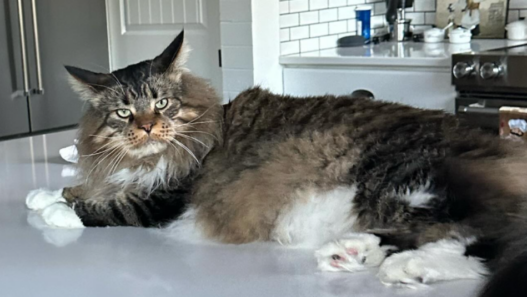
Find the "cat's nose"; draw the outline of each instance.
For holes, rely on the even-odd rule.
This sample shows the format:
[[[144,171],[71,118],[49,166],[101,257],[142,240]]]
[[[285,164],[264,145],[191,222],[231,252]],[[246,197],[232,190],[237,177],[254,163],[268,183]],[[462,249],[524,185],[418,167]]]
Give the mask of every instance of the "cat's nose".
[[[149,134],[150,134],[151,131],[153,126],[155,125],[155,122],[148,122],[150,123],[143,124],[138,127],[141,129],[142,129]]]

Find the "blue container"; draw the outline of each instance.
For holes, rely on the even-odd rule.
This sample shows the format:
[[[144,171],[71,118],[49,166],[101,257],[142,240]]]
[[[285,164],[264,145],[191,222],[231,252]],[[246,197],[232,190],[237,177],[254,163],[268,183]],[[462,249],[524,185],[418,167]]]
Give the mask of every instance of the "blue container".
[[[355,9],[356,15],[357,36],[358,35],[363,36],[367,41],[370,40],[371,36],[371,10],[372,10],[371,6],[359,6]]]

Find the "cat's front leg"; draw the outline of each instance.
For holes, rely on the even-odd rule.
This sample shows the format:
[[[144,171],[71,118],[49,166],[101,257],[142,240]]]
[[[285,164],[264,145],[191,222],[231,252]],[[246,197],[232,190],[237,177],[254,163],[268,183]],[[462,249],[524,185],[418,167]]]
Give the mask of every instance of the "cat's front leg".
[[[59,190],[53,191],[45,189],[38,189],[30,192],[26,198],[26,205],[30,210],[38,211],[41,215],[43,220],[51,227],[66,228],[83,228],[84,226],[81,220],[72,208],[67,205],[73,202],[68,200],[63,195],[64,190]]]
[[[65,187],[62,191],[62,195],[68,204],[72,204],[76,202],[77,200],[84,199],[82,198],[86,196],[82,194],[84,194],[84,190],[83,186],[79,185],[80,186],[69,187]]]
[[[352,272],[364,270],[370,267],[374,267],[378,266],[383,262],[390,247],[381,247],[380,242],[380,238],[372,234],[362,233],[354,233],[343,238],[326,244],[315,253],[318,263],[318,268],[323,271],[343,271]]]

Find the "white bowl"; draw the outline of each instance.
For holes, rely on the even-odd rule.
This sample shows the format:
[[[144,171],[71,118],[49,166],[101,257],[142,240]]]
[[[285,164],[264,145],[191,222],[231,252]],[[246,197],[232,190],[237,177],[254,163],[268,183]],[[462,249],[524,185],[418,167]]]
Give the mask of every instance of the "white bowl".
[[[465,29],[461,28],[457,28],[453,30],[452,30],[449,35],[449,39],[450,43],[459,44],[466,43],[470,43],[472,34],[471,34],[470,30]]]
[[[436,43],[443,42],[444,38],[444,31],[440,29],[436,28],[431,28],[433,29],[426,30],[424,33],[424,41],[427,43]]]

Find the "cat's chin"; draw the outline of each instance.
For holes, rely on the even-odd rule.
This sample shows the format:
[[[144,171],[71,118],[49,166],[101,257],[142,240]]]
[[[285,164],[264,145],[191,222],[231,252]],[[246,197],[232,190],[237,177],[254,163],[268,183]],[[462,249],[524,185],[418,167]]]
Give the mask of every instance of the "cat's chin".
[[[166,150],[168,146],[166,142],[163,142],[150,140],[145,143],[139,147],[135,148],[129,150],[129,156],[133,157],[138,159],[141,158],[160,153]]]

